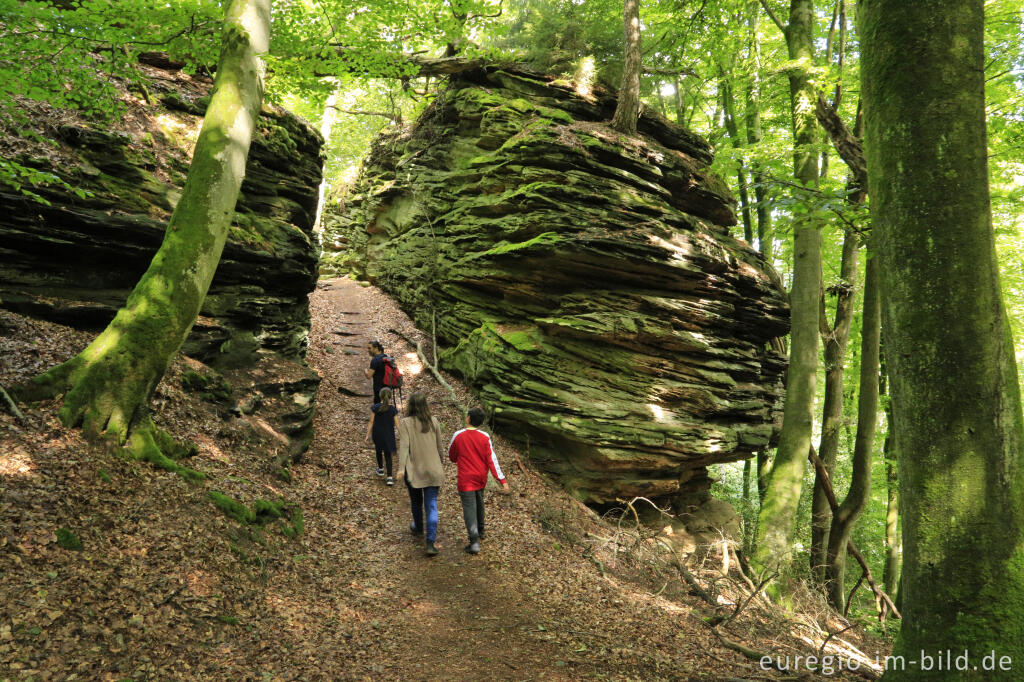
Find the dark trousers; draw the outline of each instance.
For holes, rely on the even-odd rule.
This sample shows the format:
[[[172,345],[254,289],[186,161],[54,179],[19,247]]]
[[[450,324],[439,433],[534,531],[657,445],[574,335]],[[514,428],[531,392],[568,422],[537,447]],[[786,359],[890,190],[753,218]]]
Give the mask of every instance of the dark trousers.
[[[380,447],[375,445],[377,466],[379,468],[385,468],[386,464],[386,475],[391,478],[392,474],[393,453]]]
[[[423,531],[427,542],[435,542],[438,524],[438,515],[437,502],[439,487],[435,486],[420,488],[411,487],[406,477],[406,486],[409,493],[413,524],[418,531]]]
[[[461,501],[464,520],[470,542],[476,542],[485,534],[484,501],[484,489],[479,490],[459,492]]]

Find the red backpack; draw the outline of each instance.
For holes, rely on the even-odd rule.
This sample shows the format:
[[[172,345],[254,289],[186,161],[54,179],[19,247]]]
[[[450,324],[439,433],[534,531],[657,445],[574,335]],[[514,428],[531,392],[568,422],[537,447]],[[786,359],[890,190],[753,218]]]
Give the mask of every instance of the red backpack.
[[[401,398],[401,389],[404,379],[399,368],[394,358],[389,355],[384,355],[382,359],[384,369],[382,385],[391,389]]]

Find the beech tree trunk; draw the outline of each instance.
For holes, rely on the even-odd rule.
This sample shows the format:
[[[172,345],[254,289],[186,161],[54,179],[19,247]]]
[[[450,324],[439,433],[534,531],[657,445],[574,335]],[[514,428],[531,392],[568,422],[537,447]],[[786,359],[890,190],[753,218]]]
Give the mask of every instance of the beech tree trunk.
[[[615,129],[626,134],[636,134],[639,111],[639,96],[641,61],[639,0],[624,0],[624,30],[625,38],[623,71],[616,109],[610,125]]]
[[[895,596],[900,572],[900,562],[901,544],[898,530],[899,514],[898,473],[892,435],[892,416],[891,409],[886,409],[888,429],[883,447],[883,454],[885,461],[887,489],[887,502],[885,528],[886,561],[883,572],[883,578],[884,588],[887,593]]]
[[[822,422],[822,432],[818,452],[828,474],[833,481],[840,439],[844,404],[844,380],[845,359],[853,315],[853,294],[856,286],[859,238],[853,231],[848,230],[844,238],[834,323],[829,327],[825,317],[825,290],[821,291],[819,306],[825,366],[825,393]],[[810,566],[812,576],[820,582],[825,579],[825,567],[829,541],[829,531],[832,521],[832,512],[820,478],[820,474],[816,472],[811,511],[811,539]]]
[[[813,219],[801,216],[792,222],[794,270],[790,299],[791,311],[791,345],[783,421],[779,444],[761,505],[753,563],[760,571],[784,567],[791,560],[797,508],[801,492],[806,458],[811,446],[818,349],[819,294],[821,285],[820,228]],[[817,186],[818,178],[817,154],[813,147],[817,137],[817,125],[814,114],[815,90],[810,78],[813,56],[813,3],[809,0],[791,0],[789,22],[785,29],[788,52],[794,65],[789,74],[794,143],[794,176],[798,182],[808,188]]]
[[[739,127],[736,121],[735,112],[734,92],[725,73],[723,73],[719,83],[723,105],[724,120],[733,149],[740,150],[744,145],[744,141],[739,134]],[[746,175],[744,168],[745,159],[741,156],[737,171],[737,185],[739,196],[739,203],[744,232],[744,240],[753,247],[754,243],[754,228]]]
[[[751,12],[748,24],[750,31],[750,42],[749,49],[753,67],[750,83],[746,91],[745,112],[745,121],[748,145],[753,147],[761,143],[762,137],[762,129],[760,107],[761,49],[759,35],[759,13],[755,7]],[[760,163],[755,159],[751,159],[751,171],[756,207],[758,248],[770,263],[772,259],[771,211],[769,207],[764,175],[760,168]]]
[[[861,62],[871,207],[880,259],[887,361],[891,381],[903,522],[902,625],[893,653],[917,661],[921,651],[968,651],[976,669],[966,671],[889,669],[884,680],[1019,680],[1024,653],[1024,431],[1013,346],[1001,298],[989,200],[984,80],[983,0],[936,1],[861,0]],[[1012,662],[1012,671],[983,671],[980,659],[991,652]]]
[[[838,612],[843,613],[845,604],[845,571],[848,541],[855,523],[863,511],[870,497],[872,464],[879,389],[879,346],[881,329],[877,258],[869,251],[867,257],[864,293],[857,431],[854,446],[851,483],[847,495],[832,518],[827,538],[827,556],[824,577],[829,601]]]
[[[131,448],[140,456],[158,459],[168,440],[156,432],[146,410],[153,391],[193,325],[218,264],[232,218],[263,93],[263,64],[259,55],[268,51],[271,0],[233,0],[227,9],[223,27],[222,47],[214,87],[182,195],[168,224],[163,243],[123,307],[104,331],[82,353],[36,378],[20,391],[28,400],[66,394],[59,415],[67,426],[81,425],[88,437],[104,436],[122,445],[131,438]]]

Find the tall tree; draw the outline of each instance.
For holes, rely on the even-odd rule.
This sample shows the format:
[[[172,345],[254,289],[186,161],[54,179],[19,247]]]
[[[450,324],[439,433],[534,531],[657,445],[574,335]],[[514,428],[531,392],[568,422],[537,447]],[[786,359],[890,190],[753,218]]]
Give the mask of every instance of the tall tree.
[[[158,460],[168,440],[152,423],[147,410],[152,393],[194,323],[220,259],[244,173],[248,151],[262,102],[264,65],[260,56],[269,48],[270,0],[231,0],[224,19],[221,51],[214,86],[182,195],[170,219],[162,245],[124,305],[106,329],[77,356],[35,378],[21,393],[31,399],[66,393],[59,415],[66,426],[81,425],[88,436],[104,436],[123,445],[127,440],[137,455]]]
[[[845,572],[847,547],[854,525],[869,501],[871,486],[871,475],[879,389],[879,346],[881,329],[877,258],[869,251],[866,267],[861,341],[860,380],[857,429],[853,457],[851,483],[845,499],[833,514],[828,534],[825,573],[826,592],[830,602],[837,611],[844,612],[845,600]]]
[[[619,90],[617,106],[610,124],[614,129],[627,134],[636,134],[639,105],[641,58],[639,0],[624,0],[624,60],[621,84]]]
[[[788,562],[793,543],[796,513],[802,487],[805,462],[811,445],[818,348],[819,293],[821,284],[821,251],[820,228],[810,212],[795,216],[792,223],[793,239],[793,277],[790,295],[791,315],[790,360],[780,442],[759,512],[757,544],[752,560],[762,570]],[[790,104],[792,121],[794,177],[805,188],[817,187],[818,178],[818,157],[814,147],[817,137],[817,124],[814,111],[816,95],[812,80],[814,11],[812,0],[791,0],[788,24],[782,24],[765,0],[761,0],[766,11],[784,34],[791,63],[789,71]]]
[[[900,556],[902,548],[898,531],[899,511],[898,476],[896,449],[893,442],[892,426],[893,422],[891,400],[886,400],[885,414],[888,427],[883,445],[883,456],[885,463],[887,495],[885,522],[885,537],[886,559],[883,571],[884,590],[899,602],[897,591],[900,569]],[[888,390],[887,385],[888,372],[883,351],[881,355],[881,379],[885,388],[880,392],[885,396]]]
[[[1024,659],[1024,430],[1013,348],[1000,291],[990,207],[985,110],[984,0],[861,0],[861,73],[871,205],[880,258],[887,362],[891,379],[903,519],[904,559],[902,583],[904,618],[893,653],[911,658],[923,651],[969,651],[972,663],[990,651],[1017,664]],[[908,665],[905,670],[888,670],[885,680],[968,680],[1019,679],[1019,670],[923,671]]]
[[[748,20],[749,32],[748,61],[751,71],[750,81],[745,94],[745,121],[748,146],[758,146],[762,140],[761,103],[761,80],[762,62],[759,23],[760,14],[756,3],[753,3]],[[758,248],[770,263],[772,259],[772,238],[771,215],[766,188],[766,178],[757,160],[751,160],[751,170],[756,206]],[[763,473],[767,474],[765,450],[758,453],[758,468],[759,476]]]
[[[854,290],[856,286],[859,237],[852,229],[847,229],[842,250],[840,282],[829,290],[836,294],[835,318],[831,325],[827,322],[825,292],[821,290],[819,320],[825,366],[825,386],[821,436],[818,453],[824,465],[824,472],[816,472],[811,511],[811,531],[810,566],[813,576],[820,581],[824,580],[826,558],[832,514],[821,477],[825,473],[832,478],[838,456],[843,415],[845,358],[853,317]]]

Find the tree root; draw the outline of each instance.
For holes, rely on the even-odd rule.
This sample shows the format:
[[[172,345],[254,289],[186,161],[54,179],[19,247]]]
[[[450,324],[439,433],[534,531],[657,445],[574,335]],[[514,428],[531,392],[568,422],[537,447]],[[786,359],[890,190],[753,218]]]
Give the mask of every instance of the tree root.
[[[36,402],[59,397],[68,391],[71,387],[71,376],[82,364],[81,357],[77,356],[48,370],[32,379],[27,383],[14,386],[11,391],[14,397],[24,402]]]
[[[165,431],[155,426],[150,418],[146,417],[140,425],[132,429],[125,450],[131,458],[150,462],[160,468],[177,474],[188,481],[200,481],[206,479],[206,474],[178,464],[171,456],[185,457],[194,454],[194,446],[181,444]]]
[[[145,380],[132,381],[121,375],[114,382],[109,375],[101,378],[102,373],[110,373],[111,367],[101,359],[89,364],[79,355],[14,388],[13,393],[22,400],[32,402],[64,396],[64,403],[57,414],[66,427],[72,428],[81,425],[86,440],[106,442],[113,446],[124,446],[123,451],[131,459],[147,461],[162,469],[175,473],[190,481],[204,480],[205,474],[180,465],[175,460],[195,454],[195,445],[178,443],[170,434],[156,426],[148,415],[138,416],[145,408],[141,406],[148,397],[148,387],[137,385]],[[137,383],[134,392],[130,387],[130,383]],[[117,392],[110,389],[111,384],[117,387]],[[140,393],[146,397],[138,398]]]

